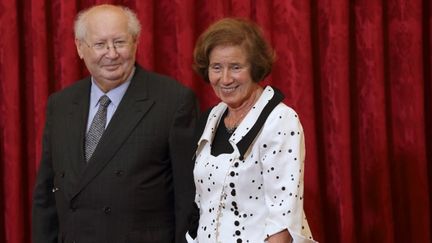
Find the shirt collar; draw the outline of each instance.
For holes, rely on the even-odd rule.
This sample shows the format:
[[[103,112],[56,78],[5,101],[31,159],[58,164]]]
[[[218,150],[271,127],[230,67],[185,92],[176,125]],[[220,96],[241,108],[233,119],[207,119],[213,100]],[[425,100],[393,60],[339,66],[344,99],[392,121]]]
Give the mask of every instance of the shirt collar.
[[[106,95],[108,96],[111,101],[110,105],[111,104],[115,106],[113,107],[118,107],[119,103],[121,102],[122,98],[126,92],[127,89],[135,72],[135,68],[134,66],[131,73],[125,82],[113,89],[105,93],[99,88],[95,82],[93,75],[91,78],[92,85],[91,86],[91,102],[90,106],[92,107],[96,107],[101,96]]]

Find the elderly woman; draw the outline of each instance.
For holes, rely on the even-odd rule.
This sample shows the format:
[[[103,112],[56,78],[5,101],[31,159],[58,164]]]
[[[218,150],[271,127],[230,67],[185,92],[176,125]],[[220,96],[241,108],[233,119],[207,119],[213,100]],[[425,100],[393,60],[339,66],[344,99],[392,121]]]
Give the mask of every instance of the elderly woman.
[[[196,189],[196,203],[199,209],[199,223],[197,231],[187,236],[190,242],[296,242],[314,242],[303,209],[303,185],[305,149],[303,130],[298,116],[294,110],[282,103],[283,95],[276,89],[269,86],[263,88],[258,84],[270,73],[274,58],[274,52],[266,42],[259,28],[251,22],[239,19],[225,18],[213,24],[199,37],[194,51],[195,69],[200,76],[211,85],[216,95],[222,101],[207,112],[197,144],[194,173]]]

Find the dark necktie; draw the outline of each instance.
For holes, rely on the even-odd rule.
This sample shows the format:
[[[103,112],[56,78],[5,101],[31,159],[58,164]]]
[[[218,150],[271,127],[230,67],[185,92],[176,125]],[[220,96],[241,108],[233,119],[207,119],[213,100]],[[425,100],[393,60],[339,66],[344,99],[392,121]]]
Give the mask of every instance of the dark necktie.
[[[87,132],[85,143],[85,153],[86,161],[89,161],[105,129],[106,122],[107,116],[107,108],[110,102],[111,102],[107,95],[103,95],[99,100],[99,107],[97,112],[94,117],[89,129],[88,134]]]

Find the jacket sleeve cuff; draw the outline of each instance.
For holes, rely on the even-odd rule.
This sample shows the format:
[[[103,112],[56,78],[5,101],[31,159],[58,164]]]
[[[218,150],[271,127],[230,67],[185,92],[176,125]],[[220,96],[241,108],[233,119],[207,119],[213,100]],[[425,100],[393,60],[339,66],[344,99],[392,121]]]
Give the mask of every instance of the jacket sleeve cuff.
[[[198,243],[197,239],[193,239],[189,234],[189,232],[187,232],[186,235],[186,239],[188,243]]]

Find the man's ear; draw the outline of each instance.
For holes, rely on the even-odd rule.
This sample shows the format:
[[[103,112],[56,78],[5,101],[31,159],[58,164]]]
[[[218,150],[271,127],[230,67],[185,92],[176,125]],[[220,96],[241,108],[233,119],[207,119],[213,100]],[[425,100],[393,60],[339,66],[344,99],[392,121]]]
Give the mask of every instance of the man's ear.
[[[83,59],[83,54],[82,50],[83,46],[81,41],[79,39],[75,39],[75,43],[78,55],[79,55],[80,59]]]

